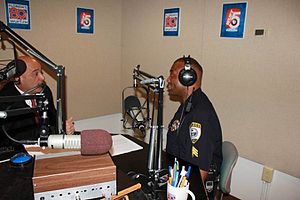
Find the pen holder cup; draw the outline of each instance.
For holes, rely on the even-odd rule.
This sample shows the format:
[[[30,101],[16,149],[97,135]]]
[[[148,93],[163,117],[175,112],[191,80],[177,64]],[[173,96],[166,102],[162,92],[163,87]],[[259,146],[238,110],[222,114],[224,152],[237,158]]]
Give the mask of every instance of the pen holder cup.
[[[191,196],[192,200],[195,200],[195,196],[189,189],[189,184],[183,187],[175,187],[169,184],[169,182],[168,181],[167,190],[167,199],[170,200],[187,200],[189,194]]]

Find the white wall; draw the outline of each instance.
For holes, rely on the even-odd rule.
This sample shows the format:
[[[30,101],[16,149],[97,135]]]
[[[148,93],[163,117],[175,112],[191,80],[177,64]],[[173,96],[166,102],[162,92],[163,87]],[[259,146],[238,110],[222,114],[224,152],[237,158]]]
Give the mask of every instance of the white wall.
[[[232,190],[231,194],[241,199],[246,200],[261,199],[261,196],[264,197],[264,186],[261,180],[262,172],[264,166],[258,163],[239,157],[238,161],[234,169],[232,179]],[[274,170],[273,180],[268,186],[267,196],[266,200],[282,200],[286,199],[291,200],[298,200],[300,196],[300,179],[294,177],[276,170]]]
[[[260,198],[266,196],[263,192],[265,191],[264,188],[266,188],[261,180],[262,172],[264,166],[260,164],[246,159],[240,156],[233,171],[231,187],[232,190],[230,194],[240,199],[247,200],[284,200],[286,199],[291,200],[295,200],[299,199],[300,195],[300,179],[293,177],[289,175],[276,170],[274,171],[273,180],[268,186],[269,190],[267,192],[267,198]],[[75,121],[75,129],[79,131],[89,129],[98,129],[100,128],[106,130],[111,133],[116,133],[127,134],[131,135],[134,133],[130,130],[124,130],[122,126],[122,114],[120,113],[110,115],[102,116],[93,118]],[[149,135],[148,133],[144,141],[149,142]],[[166,137],[166,130],[164,130],[164,140]],[[165,140],[164,142],[164,148],[165,146]]]

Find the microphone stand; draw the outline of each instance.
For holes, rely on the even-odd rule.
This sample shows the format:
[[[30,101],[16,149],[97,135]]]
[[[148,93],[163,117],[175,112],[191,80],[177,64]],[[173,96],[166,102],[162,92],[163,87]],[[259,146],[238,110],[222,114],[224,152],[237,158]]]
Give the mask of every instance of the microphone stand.
[[[3,32],[10,38],[14,41],[23,49],[28,53],[33,56],[45,63],[49,70],[55,73],[57,77],[57,117],[56,121],[57,133],[62,134],[66,134],[65,119],[66,114],[65,116],[66,111],[65,106],[65,69],[62,65],[57,65],[54,63],[40,52],[31,45],[19,35],[11,29],[1,21],[0,22],[0,32]]]
[[[136,86],[138,85],[136,84],[133,86],[124,88],[122,92],[122,118],[123,128],[126,129],[139,129],[138,125],[140,124],[134,122],[139,121],[137,120],[137,116],[142,113],[143,119],[142,123],[145,127],[145,131],[144,129],[143,133],[141,129],[142,135],[144,138],[147,127],[148,129],[149,127],[148,122],[150,121],[149,112],[149,90],[145,87]],[[132,89],[135,91],[138,89],[143,89],[146,94],[146,99],[144,103],[142,104],[140,110],[139,108],[135,109],[138,110],[138,114],[137,112],[135,116],[132,116],[129,112],[129,111],[134,109],[135,108],[126,109],[127,106],[125,102],[125,93],[128,89]],[[129,122],[128,115],[132,122],[130,126],[125,125]],[[143,115],[144,109],[146,113],[146,116]],[[145,106],[146,103],[146,108]]]
[[[162,161],[163,129],[163,98],[164,88],[165,82],[163,76],[155,77],[147,73],[139,70],[140,66],[137,66],[133,72],[134,83],[144,84],[148,86],[154,93],[158,98],[157,117],[156,126],[154,126],[154,116],[151,120],[150,139],[149,143],[148,162],[148,170],[150,177],[153,195],[152,193],[152,199],[159,199],[157,192],[160,186],[160,172],[162,172]],[[151,81],[146,82],[147,79]],[[153,105],[155,107],[155,101]]]
[[[39,146],[43,147],[47,147],[48,145],[48,138],[50,134],[49,123],[47,112],[49,103],[47,99],[43,100],[45,101],[38,101],[38,107],[43,108],[45,109],[41,109],[42,113],[40,126],[39,131],[40,135],[39,140]]]

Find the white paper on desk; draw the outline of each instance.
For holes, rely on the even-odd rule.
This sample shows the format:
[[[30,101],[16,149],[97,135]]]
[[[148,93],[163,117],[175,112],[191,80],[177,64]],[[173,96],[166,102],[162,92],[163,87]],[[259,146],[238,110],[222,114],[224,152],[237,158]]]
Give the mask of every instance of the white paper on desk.
[[[70,156],[75,155],[79,155],[82,153],[79,151],[71,151],[69,152],[52,153],[49,153],[40,155],[36,155],[36,159],[38,160],[39,159],[52,158],[57,157]]]
[[[41,159],[50,158],[66,156],[79,155],[82,153],[79,151],[68,151],[64,152],[48,153],[44,153],[40,151],[32,151],[28,150],[28,148],[33,147],[41,147],[38,145],[24,145],[28,152],[31,156],[35,156],[35,158],[36,160]]]
[[[139,145],[127,138],[121,135],[112,135],[113,143],[112,147],[109,152],[110,152],[111,156],[114,156],[127,153],[130,152],[138,150],[143,149],[143,147]]]

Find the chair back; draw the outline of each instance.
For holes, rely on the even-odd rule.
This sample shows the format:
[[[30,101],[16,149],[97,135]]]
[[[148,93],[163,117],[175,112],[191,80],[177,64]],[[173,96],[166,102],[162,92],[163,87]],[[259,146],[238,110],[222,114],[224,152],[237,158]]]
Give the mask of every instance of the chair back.
[[[222,148],[223,160],[221,167],[220,176],[220,181],[219,186],[222,193],[229,194],[231,189],[230,190],[231,181],[231,177],[233,169],[237,161],[238,157],[238,152],[234,144],[228,141],[224,141],[222,144]]]

